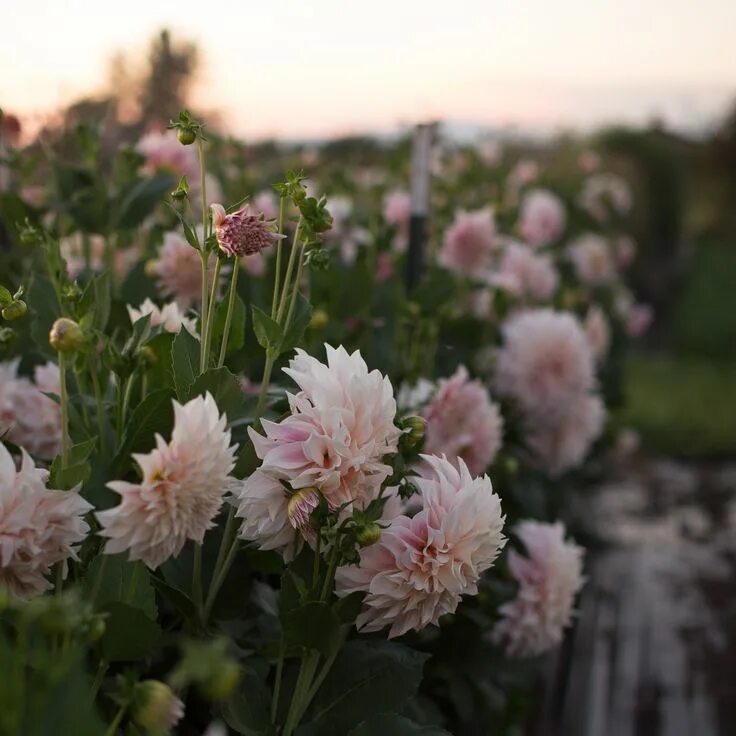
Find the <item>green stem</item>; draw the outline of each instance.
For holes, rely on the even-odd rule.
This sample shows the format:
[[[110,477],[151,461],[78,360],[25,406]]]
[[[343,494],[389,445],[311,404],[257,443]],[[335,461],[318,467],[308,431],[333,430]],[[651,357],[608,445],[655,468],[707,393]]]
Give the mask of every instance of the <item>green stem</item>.
[[[262,415],[266,405],[268,389],[270,384],[270,380],[273,367],[275,361],[275,357],[271,352],[267,350],[266,355],[266,362],[264,368],[264,372],[259,394],[259,397],[256,409],[254,424]]]
[[[207,600],[204,607],[202,620],[206,622],[210,615],[220,589],[225,580],[235,558],[238,548],[238,541],[236,538],[232,543],[219,572],[213,582],[208,593]]]
[[[93,683],[91,689],[92,700],[94,701],[104,680],[104,678],[109,668],[109,664],[104,658],[100,660],[94,682]]]
[[[280,282],[281,270],[281,255],[282,251],[281,242],[281,237],[276,244],[276,253],[275,274],[271,314],[273,320],[276,316],[276,311],[278,304]],[[281,196],[280,201],[278,225],[278,235],[283,234],[283,225],[285,205],[285,197]]]
[[[285,335],[291,325],[300,286],[304,262],[304,243],[302,243],[299,251],[297,271],[293,286],[290,304],[286,319],[283,328],[283,332]]]
[[[63,592],[63,562],[59,562],[56,566],[55,585],[54,594],[58,596]]]
[[[93,365],[90,371],[96,403],[96,417],[101,450],[104,456],[106,445],[104,427],[104,407],[103,398],[97,373],[97,366]]]
[[[122,424],[124,427],[127,416],[133,388],[137,374],[133,373],[127,380],[126,382],[122,405],[121,416],[122,414]]]
[[[283,315],[286,305],[287,297],[291,281],[294,261],[298,250],[300,250],[299,245],[299,239],[302,222],[301,216],[296,226],[292,244],[292,246],[286,271],[277,314],[276,321],[281,325]]]
[[[280,639],[279,652],[276,671],[274,689],[272,697],[271,710],[271,723],[275,726],[282,681],[285,653],[285,639],[282,631]]]
[[[194,551],[193,568],[192,591],[192,598],[198,610],[202,610],[203,603],[202,582],[202,543],[195,543]]]
[[[104,735],[105,736],[114,736],[115,733],[126,711],[127,711],[128,705],[124,703],[119,709],[115,717],[109,726]]]
[[[217,295],[217,287],[219,283],[220,273],[222,262],[218,256],[215,264],[209,300],[207,315],[207,323],[205,333],[206,337],[204,345],[205,354],[204,361],[205,371],[209,365],[209,358],[211,345]]]
[[[306,694],[310,687],[311,683],[309,672],[312,666],[314,654],[319,658],[319,653],[311,652],[307,655],[302,657],[299,671],[288,713],[286,723],[284,727],[283,736],[291,736],[298,725],[300,715],[302,699]]]
[[[66,357],[63,352],[59,352],[60,393],[61,425],[61,466],[63,470],[67,466],[70,448],[70,442],[68,424],[68,395],[66,381]]]
[[[202,277],[201,275],[201,289],[202,293],[201,298],[201,324],[200,347],[200,373],[204,373],[206,369],[206,349],[208,318],[208,254],[204,249],[204,244],[200,253]]]
[[[321,600],[326,601],[331,591],[334,580],[338,559],[339,550],[338,549],[337,541],[335,541],[331,554],[327,572],[322,589],[320,597]]]
[[[141,568],[143,563],[137,560],[134,564],[130,582],[124,600],[125,603],[132,603],[136,591]]]
[[[233,264],[233,270],[230,288],[226,317],[223,331],[221,347],[217,366],[222,367],[225,361],[232,319],[237,291],[237,281],[240,268],[240,261],[236,258]]]

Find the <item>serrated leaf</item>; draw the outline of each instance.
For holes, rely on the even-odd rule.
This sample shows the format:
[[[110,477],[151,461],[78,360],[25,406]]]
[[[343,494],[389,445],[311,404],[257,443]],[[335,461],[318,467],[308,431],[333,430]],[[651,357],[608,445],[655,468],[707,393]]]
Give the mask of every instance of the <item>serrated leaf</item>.
[[[189,394],[189,389],[199,374],[200,350],[200,341],[183,326],[174,339],[171,355],[172,372],[176,389],[177,396],[182,402]]]
[[[209,392],[213,397],[220,411],[226,414],[230,422],[242,415],[245,407],[245,398],[238,379],[225,367],[210,369],[196,378],[189,388],[187,400],[191,399]]]
[[[332,669],[316,695],[313,703],[311,720],[298,731],[299,736],[342,736],[361,723],[375,714],[377,707],[386,712],[400,711],[409,698],[415,693],[420,683],[424,664],[429,656],[399,644],[381,641],[358,641],[347,642],[338,656]]]
[[[280,325],[268,315],[256,306],[252,306],[253,328],[259,344],[266,350],[278,350],[282,339],[282,331]]]

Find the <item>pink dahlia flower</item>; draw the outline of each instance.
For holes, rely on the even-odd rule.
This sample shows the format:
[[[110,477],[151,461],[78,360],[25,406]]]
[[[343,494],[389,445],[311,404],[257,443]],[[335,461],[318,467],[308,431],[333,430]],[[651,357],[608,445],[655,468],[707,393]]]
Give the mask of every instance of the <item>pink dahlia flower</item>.
[[[235,493],[238,517],[243,519],[239,534],[242,539],[255,542],[261,550],[276,550],[282,553],[286,561],[291,561],[304,541],[290,521],[288,510],[290,494],[282,482],[261,470],[256,470],[243,482]]]
[[[228,214],[222,205],[214,203],[211,207],[212,213],[212,222],[219,247],[227,255],[233,257],[251,256],[259,253],[284,237],[273,230],[274,222],[264,220],[262,215],[251,214],[248,204],[235,212]]]
[[[606,239],[596,234],[589,233],[580,236],[568,246],[568,254],[577,275],[582,284],[593,287],[608,283],[616,277],[616,268],[611,249]]]
[[[557,289],[559,277],[556,269],[549,256],[537,253],[527,246],[511,241],[504,249],[497,272],[493,274],[492,281],[519,297],[540,301],[545,301],[551,298]]]
[[[593,355],[582,327],[571,314],[545,309],[535,309],[516,313],[503,326],[504,345],[499,352],[495,372],[495,386],[500,393],[513,399],[526,414],[561,415],[571,400],[591,390],[594,386],[594,366]]]
[[[127,304],[127,308],[131,323],[131,325],[146,315],[150,315],[150,324],[154,327],[162,325],[167,332],[178,333],[184,326],[191,334],[196,334],[196,326],[194,320],[186,317],[184,312],[179,307],[176,302],[172,302],[160,307],[153,303],[151,299],[147,298],[142,304],[135,308]]]
[[[487,390],[479,380],[470,380],[466,368],[461,365],[451,378],[440,380],[436,393],[422,413],[427,421],[425,447],[427,453],[436,455],[443,454],[456,464],[460,458],[466,465],[472,475],[481,474],[492,462],[501,446],[503,437],[503,420],[498,406],[491,401]]]
[[[643,335],[649,328],[653,320],[654,314],[653,309],[648,304],[637,303],[632,305],[627,316],[626,327],[627,335],[633,338],[637,338]]]
[[[263,460],[261,470],[288,483],[292,489],[315,487],[322,493],[332,509],[353,501],[364,503],[376,497],[383,482],[391,472],[389,466],[382,462],[383,456],[396,451],[400,431],[394,424],[396,406],[390,381],[376,370],[369,371],[358,350],[350,356],[342,346],[335,349],[326,344],[327,365],[299,350],[285,371],[301,389],[296,395],[287,394],[292,414],[279,423],[263,420],[262,425],[266,437],[249,430],[258,457]]]
[[[35,467],[29,455],[22,449],[21,470],[17,471],[8,449],[0,442],[0,588],[5,587],[16,597],[25,598],[33,596],[53,587],[47,579],[53,565],[77,558],[77,548],[90,530],[83,516],[93,508],[75,490],[63,491],[46,489],[47,472]]]
[[[408,238],[411,213],[411,198],[408,192],[399,188],[390,192],[384,197],[383,206],[383,214],[385,221],[396,228],[396,234],[394,240],[394,249],[399,252],[405,251],[408,245]]]
[[[566,224],[566,214],[564,206],[559,197],[546,189],[533,189],[524,195],[521,204],[520,213],[519,230],[525,242],[534,247],[544,246],[558,240],[563,234]]]
[[[74,280],[82,274],[87,266],[85,251],[84,234],[77,232],[60,239],[60,251],[66,263],[69,277]],[[121,277],[127,274],[140,257],[139,248],[134,245],[125,249],[115,249],[113,255],[112,266],[116,274]],[[105,257],[106,244],[104,238],[99,235],[89,235],[89,266],[92,271],[97,272],[104,270],[106,266]]]
[[[570,401],[563,413],[554,416],[536,415],[527,417],[525,424],[527,428],[526,442],[534,454],[538,464],[550,475],[555,476],[580,465],[587,455],[593,442],[600,436],[604,426],[606,415],[604,404],[597,395],[581,394]]]
[[[621,236],[615,241],[614,248],[616,265],[621,269],[625,269],[632,265],[636,257],[637,249],[637,245],[635,240],[629,236]]]
[[[492,637],[496,643],[504,645],[507,655],[514,657],[525,657],[541,655],[561,642],[564,629],[571,623],[575,597],[583,586],[582,563],[584,550],[572,542],[565,541],[565,527],[560,523],[550,524],[533,521],[522,521],[514,530],[525,547],[526,556],[514,550],[509,553],[509,568],[519,584],[519,591],[516,598],[500,607],[502,618],[493,628]]]
[[[152,263],[152,271],[164,296],[173,297],[181,309],[186,310],[201,301],[201,277],[202,270],[199,252],[187,243],[183,235],[176,232],[170,232],[165,234],[163,242],[158,252],[158,256]],[[214,266],[214,256],[210,255],[209,260],[209,283]]]
[[[60,394],[58,366],[50,362],[35,369],[35,382],[17,374],[19,359],[10,362],[0,363],[0,437],[5,436],[14,444],[24,447],[35,456],[45,460],[53,458],[60,449],[61,431],[60,406],[54,401],[44,393]]]
[[[196,146],[183,146],[178,140],[177,133],[171,129],[163,132],[149,132],[140,139],[136,147],[138,152],[145,157],[145,169],[151,173],[163,169],[179,176],[186,175],[190,186],[196,186],[199,179],[199,160]]]
[[[470,212],[458,212],[452,225],[445,234],[443,245],[439,254],[439,263],[449,270],[468,277],[481,278],[489,271],[492,254],[496,240],[496,230],[493,212],[488,208]]]
[[[454,612],[463,595],[476,595],[481,574],[491,567],[505,542],[502,532],[504,520],[499,497],[494,492],[488,476],[473,478],[461,459],[456,466],[445,458],[422,456],[425,461],[415,482],[421,494],[421,509],[412,518],[399,514],[382,533],[378,542],[361,550],[359,565],[339,567],[336,578],[336,592],[339,597],[358,591],[367,593],[355,625],[363,631],[377,631],[388,626],[390,638],[437,623],[443,614]]]
[[[583,323],[583,328],[596,361],[601,364],[607,356],[611,340],[611,335],[609,323],[602,309],[597,304],[590,307]]]
[[[226,417],[220,414],[214,398],[208,393],[181,405],[174,400],[174,425],[171,440],[167,443],[160,435],[156,436],[156,448],[149,453],[133,455],[144,476],[139,484],[116,480],[107,485],[122,497],[119,506],[98,513],[97,518],[102,526],[101,535],[108,538],[105,553],[113,554],[129,550],[131,560],[141,560],[152,569],[179,553],[188,539],[200,543],[221,506],[224,495],[235,487],[235,480],[230,476],[237,446],[230,446],[231,434],[226,428]]]

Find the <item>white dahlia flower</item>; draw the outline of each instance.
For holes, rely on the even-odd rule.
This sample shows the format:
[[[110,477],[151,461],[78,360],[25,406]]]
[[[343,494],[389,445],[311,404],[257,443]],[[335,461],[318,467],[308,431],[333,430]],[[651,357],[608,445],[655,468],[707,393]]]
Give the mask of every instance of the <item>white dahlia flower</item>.
[[[366,592],[366,596],[356,624],[362,631],[376,631],[390,625],[389,637],[399,636],[410,630],[419,630],[430,624],[436,625],[443,614],[454,612],[463,595],[476,595],[481,574],[492,565],[505,542],[502,531],[504,521],[499,497],[493,491],[490,479],[486,475],[473,479],[462,459],[456,466],[444,457],[423,456],[425,462],[415,483],[421,493],[421,508],[415,516],[397,515],[382,533],[379,541],[361,550],[359,565],[339,567],[336,578],[336,593],[342,597],[356,591]]]
[[[167,332],[178,333],[183,325],[191,334],[196,334],[196,326],[194,321],[186,316],[183,310],[181,310],[176,302],[171,302],[159,308],[151,299],[147,298],[137,308],[127,305],[127,310],[132,324],[146,315],[150,315],[150,324],[154,327],[162,325]]]
[[[46,489],[47,471],[35,467],[29,455],[23,449],[20,470],[16,471],[13,459],[5,446],[0,443],[0,587],[6,587],[13,596],[24,598],[30,597],[53,587],[47,579],[53,565],[66,562],[69,558],[77,559],[77,548],[90,530],[83,516],[93,508],[76,490],[63,491]]]
[[[512,549],[509,555],[509,566],[520,587],[516,599],[499,607],[502,618],[495,626],[491,635],[494,642],[504,645],[508,656],[523,657],[540,655],[560,643],[564,630],[571,622],[575,597],[584,583],[582,572],[583,549],[571,542],[565,542],[565,527],[560,523],[550,524],[533,521],[523,521],[514,530],[526,549],[526,556]]]
[[[169,558],[178,555],[188,539],[200,543],[221,506],[224,495],[235,487],[235,480],[230,476],[237,447],[230,445],[231,433],[226,428],[226,416],[221,415],[212,396],[208,393],[181,405],[174,400],[174,425],[171,440],[167,443],[160,435],[156,435],[156,448],[149,453],[133,455],[143,474],[141,482],[114,481],[107,485],[122,497],[120,505],[96,514],[102,526],[101,535],[108,538],[105,553],[113,554],[129,550],[131,560],[141,560],[151,568],[156,568]]]

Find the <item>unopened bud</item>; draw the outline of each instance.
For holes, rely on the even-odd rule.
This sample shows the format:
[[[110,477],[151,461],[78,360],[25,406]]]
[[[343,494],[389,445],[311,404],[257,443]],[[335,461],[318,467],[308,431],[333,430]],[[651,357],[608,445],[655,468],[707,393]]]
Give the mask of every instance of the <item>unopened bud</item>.
[[[514,457],[506,457],[504,464],[504,468],[507,474],[511,476],[515,476],[518,472],[519,468],[518,460]]]
[[[196,138],[196,134],[192,129],[188,128],[179,128],[177,132],[178,139],[181,144],[185,146],[191,145],[195,142]]]
[[[155,259],[151,259],[145,262],[144,270],[147,277],[151,278],[155,278],[157,275],[157,269],[158,263]]]
[[[240,669],[235,661],[229,660],[219,664],[213,676],[199,685],[199,689],[203,697],[208,700],[216,702],[225,700],[230,696],[240,680]]]
[[[356,540],[361,547],[366,547],[375,543],[379,540],[381,533],[381,527],[375,523],[370,523],[359,529],[356,535]]]
[[[86,638],[88,643],[93,643],[99,641],[106,631],[106,624],[103,618],[97,616],[88,623],[87,627]]]
[[[421,442],[425,436],[426,428],[426,421],[423,417],[414,415],[405,417],[402,422],[404,429],[403,439],[406,447],[409,449],[415,449]]]
[[[84,344],[84,335],[79,325],[71,319],[65,318],[59,318],[54,323],[49,334],[49,341],[52,347],[57,351],[63,353],[70,353],[79,349]]]
[[[25,302],[21,300],[15,300],[2,309],[2,315],[5,320],[12,321],[24,316],[27,312],[27,306]]]
[[[156,733],[167,733],[177,724],[184,714],[184,706],[169,686],[162,682],[155,680],[146,680],[135,684],[133,699],[132,717],[136,724],[149,731]]]
[[[327,325],[329,321],[328,315],[326,311],[322,309],[315,309],[311,317],[310,323],[310,327],[315,330],[323,330]]]

